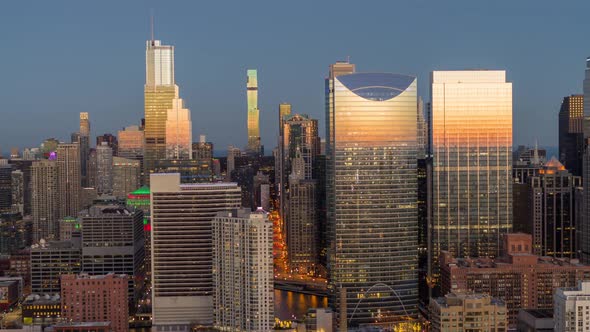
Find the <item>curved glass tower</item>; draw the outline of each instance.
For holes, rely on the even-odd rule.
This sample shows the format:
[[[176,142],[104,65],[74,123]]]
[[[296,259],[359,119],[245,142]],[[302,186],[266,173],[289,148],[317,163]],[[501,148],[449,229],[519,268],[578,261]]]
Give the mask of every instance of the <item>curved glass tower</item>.
[[[341,329],[346,315],[346,323],[349,327],[370,324],[388,325],[393,322],[417,317],[418,285],[417,260],[418,237],[417,206],[417,78],[410,76],[385,73],[346,73],[339,75],[338,64],[333,66],[326,86],[327,134],[327,188],[328,210],[330,306],[338,312]]]

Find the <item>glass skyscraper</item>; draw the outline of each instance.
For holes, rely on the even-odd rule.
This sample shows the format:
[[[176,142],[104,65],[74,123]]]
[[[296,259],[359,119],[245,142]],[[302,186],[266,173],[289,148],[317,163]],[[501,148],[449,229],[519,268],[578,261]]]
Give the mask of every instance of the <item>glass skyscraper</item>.
[[[175,83],[174,76],[174,46],[162,45],[159,40],[149,40],[146,44],[146,83],[144,88],[145,100],[145,143],[144,170],[146,181],[149,181],[149,174],[154,170],[156,161],[166,159],[166,124],[168,109],[172,108],[172,101],[179,97],[178,87]]]
[[[584,123],[583,121],[584,143],[583,170],[582,178],[583,184],[583,188],[590,188],[590,146],[588,143],[590,136],[590,56],[586,60],[585,78],[583,82],[583,93]],[[586,189],[583,198],[583,220],[579,224],[579,233],[580,259],[585,263],[590,263],[590,223],[588,223],[588,216],[590,216],[590,194],[588,194]]]
[[[499,252],[502,234],[509,233],[512,229],[512,83],[506,81],[506,71],[478,70],[434,71],[431,77],[431,97],[433,172],[432,181],[432,237],[431,260],[436,272],[438,257],[441,251],[448,251],[456,257],[496,257]]]
[[[166,123],[166,159],[180,160],[178,159],[187,160],[192,158],[192,129],[191,114],[189,109],[185,108],[183,100],[179,98],[172,100],[172,105],[168,112]]]
[[[260,153],[261,149],[261,145],[259,121],[258,92],[257,70],[253,69],[249,69],[247,72],[247,126],[248,138],[247,151],[255,153]]]
[[[328,260],[330,293],[329,300],[330,306],[339,312],[340,328],[368,324],[389,324],[396,321],[417,317],[418,287],[417,257],[418,241],[417,205],[417,78],[410,76],[385,73],[354,73],[354,65],[347,63],[338,63],[331,66],[330,75],[326,81],[327,141],[327,184],[329,256]]]

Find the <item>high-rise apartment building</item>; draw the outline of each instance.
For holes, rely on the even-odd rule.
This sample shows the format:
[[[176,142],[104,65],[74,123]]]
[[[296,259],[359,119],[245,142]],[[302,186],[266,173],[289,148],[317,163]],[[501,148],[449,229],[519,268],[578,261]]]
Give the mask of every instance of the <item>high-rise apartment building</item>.
[[[258,97],[258,86],[257,69],[249,69],[247,72],[247,123],[248,140],[247,147],[248,152],[256,154],[260,154],[261,150],[261,144],[259,118]]]
[[[327,207],[329,250],[329,303],[332,308],[339,308],[340,327],[370,324],[386,324],[410,317],[417,318],[418,291],[417,254],[418,244],[417,203],[417,172],[416,168],[417,152],[417,81],[415,77],[388,73],[354,73],[354,65],[347,63],[338,63],[330,66],[330,74],[326,82],[326,93]]]
[[[430,302],[431,324],[432,324],[431,331],[435,332],[448,331],[455,331],[459,332],[476,331],[503,332],[507,331],[508,324],[506,303],[485,294],[479,294],[451,293],[440,298],[434,299]]]
[[[144,87],[145,105],[145,130],[144,174],[146,182],[149,181],[149,174],[154,171],[156,161],[166,159],[166,123],[168,110],[173,106],[172,102],[179,97],[178,87],[175,83],[174,74],[174,46],[162,45],[160,41],[151,39],[146,42],[146,82]]]
[[[105,143],[112,149],[114,157],[118,155],[118,141],[116,136],[110,133],[106,133],[104,134],[96,137],[96,145],[97,147],[103,145],[103,143]]]
[[[183,99],[175,98],[172,102],[171,108],[167,110],[166,127],[166,159],[177,160],[184,160],[192,158],[192,129],[191,114],[189,109],[185,108]]]
[[[141,187],[141,166],[140,161],[118,157],[113,157],[113,163],[112,167],[113,171],[113,189],[112,194],[119,198],[125,198],[130,193]]]
[[[212,220],[218,212],[240,207],[240,188],[234,183],[181,184],[179,173],[151,174],[151,189],[152,290],[153,325],[157,331],[165,331],[169,328],[186,331],[191,323],[208,324],[213,323],[212,234]]]
[[[1,159],[0,162],[0,213],[7,213],[11,211],[12,207],[12,172],[13,170],[12,165],[8,164],[7,159]]]
[[[31,288],[32,293],[43,294],[60,294],[60,276],[66,274],[78,274],[81,270],[81,252],[80,248],[70,241],[52,241],[46,242],[40,239],[39,244],[32,245],[30,253]]]
[[[58,169],[57,162],[52,160],[40,160],[33,162],[31,169],[32,197],[33,235],[33,241],[37,242],[41,239],[58,239],[59,204],[58,183]]]
[[[554,313],[555,331],[566,332],[570,332],[585,331],[590,329],[590,281],[579,280],[577,287],[561,288],[556,290],[554,298]]]
[[[559,114],[559,159],[572,174],[576,176],[581,176],[582,172],[582,168],[584,144],[583,119],[584,119],[584,95],[572,95],[563,98]]]
[[[11,172],[11,211],[15,213],[19,213],[24,216],[25,196],[25,182],[24,173],[20,170],[15,170]]]
[[[512,226],[512,84],[506,81],[506,72],[499,70],[462,70],[458,71],[433,71],[431,77],[431,109],[433,168],[432,173],[432,234],[431,263],[436,272],[436,261],[441,250],[448,251],[459,257],[495,257],[499,253],[502,235],[511,232]]]
[[[61,287],[62,317],[67,321],[71,322],[82,323],[86,322],[86,325],[95,326],[91,324],[99,322],[101,323],[110,322],[110,329],[102,329],[96,328],[91,331],[101,331],[124,332],[129,331],[129,312],[127,304],[126,288],[129,277],[125,275],[108,274],[99,276],[90,276],[86,274],[78,275],[69,274],[61,276]],[[72,331],[81,331],[85,326],[79,326]]]
[[[221,330],[234,331],[272,331],[274,323],[273,250],[273,223],[268,220],[267,213],[261,210],[250,212],[250,208],[219,212],[213,220],[213,269],[214,291],[214,325]]]
[[[97,166],[97,190],[99,194],[111,194],[113,189],[113,150],[106,142],[102,142],[101,145],[96,146]]]
[[[13,166],[13,170],[22,172],[23,180],[23,211],[24,211],[23,215],[31,215],[32,193],[32,184],[31,171],[33,160],[17,159],[13,159],[8,162]]]
[[[134,304],[143,285],[143,281],[145,277],[144,264],[145,253],[144,249],[143,214],[142,210],[132,210],[122,206],[112,204],[110,205],[95,205],[80,212],[79,216],[82,226],[82,260],[83,272],[92,275],[101,275],[110,273],[125,274],[129,276],[129,303]]]
[[[80,155],[80,147],[78,143],[60,143],[57,147],[58,188],[59,210],[59,218],[70,216],[76,216],[80,209],[81,205],[80,197],[81,195],[81,178]]]
[[[79,138],[78,142],[80,146],[80,159],[81,171],[82,187],[87,187],[88,185],[87,173],[88,169],[88,160],[90,148],[90,127],[89,114],[86,112],[80,112],[80,119]],[[74,141],[71,143],[75,143]]]

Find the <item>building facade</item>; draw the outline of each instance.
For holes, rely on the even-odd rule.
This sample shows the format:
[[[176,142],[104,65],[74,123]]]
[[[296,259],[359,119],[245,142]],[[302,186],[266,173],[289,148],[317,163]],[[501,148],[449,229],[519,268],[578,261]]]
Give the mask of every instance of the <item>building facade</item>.
[[[506,303],[508,310],[509,327],[516,327],[518,310],[522,308],[537,309],[553,309],[553,294],[558,287],[573,287],[578,280],[587,280],[590,276],[590,266],[581,264],[576,259],[558,259],[551,257],[542,257],[532,254],[532,238],[530,234],[508,234],[504,236],[504,245],[505,251],[501,257],[495,259],[483,258],[466,258],[460,259],[454,258],[447,252],[441,253],[441,283],[443,293],[454,292],[473,292],[487,294]]]
[[[129,313],[127,305],[127,290],[128,276],[122,275],[109,274],[100,276],[90,276],[85,274],[79,275],[74,275],[70,274],[61,276],[61,281],[62,317],[70,322],[110,322],[110,327],[107,331],[118,332],[125,332],[129,331]],[[80,331],[80,329],[74,329],[74,331]]]
[[[172,102],[171,108],[167,110],[166,127],[166,159],[176,160],[183,159],[192,159],[192,130],[191,113],[189,109],[185,108],[183,99],[175,98]]]
[[[172,328],[185,331],[192,323],[213,324],[213,285],[212,268],[213,262],[212,221],[217,212],[238,208],[240,204],[240,190],[236,183],[181,184],[179,173],[151,174],[151,219],[152,275],[152,299],[153,325],[157,331],[168,331]]]
[[[213,220],[213,242],[214,316],[214,325],[221,330],[230,331],[272,331],[274,324],[274,304],[272,239],[273,235],[273,226],[266,213],[262,209],[252,213],[247,209],[219,212]]]
[[[506,304],[485,294],[459,294],[451,293],[439,298],[430,301],[431,327],[431,331],[435,332],[450,331],[464,332],[475,331],[504,332],[508,330],[507,310]]]
[[[584,95],[572,95],[563,98],[559,113],[559,159],[572,174],[578,176],[582,176],[582,169],[584,145],[584,133],[583,129],[584,111]]]
[[[75,216],[79,212],[81,205],[80,197],[81,195],[81,176],[80,153],[80,147],[78,143],[60,143],[57,147],[58,188],[59,210],[59,218],[70,216]]]
[[[433,71],[431,77],[431,112],[433,167],[432,186],[432,233],[431,264],[436,272],[439,251],[449,251],[458,257],[496,257],[499,253],[502,235],[512,231],[512,84],[506,81],[506,71],[480,70],[465,70],[461,71]]]
[[[579,281],[577,287],[560,288],[556,290],[554,298],[554,313],[555,331],[573,332],[590,330],[590,282],[586,281]]]
[[[97,190],[98,194],[111,194],[113,190],[113,150],[106,142],[102,142],[101,145],[96,147],[97,165]]]
[[[31,170],[32,196],[33,235],[33,241],[37,242],[41,239],[57,239],[58,234],[59,206],[58,183],[58,167],[56,161],[48,160],[41,160],[33,162]]]
[[[42,240],[37,244],[32,246],[30,254],[31,266],[30,264],[31,274],[31,292],[41,294],[60,294],[60,276],[66,274],[78,274],[81,270],[81,249],[69,241],[54,241],[46,242]]]
[[[141,186],[141,161],[118,157],[113,157],[113,189],[112,194],[119,198],[125,198],[130,193],[140,188]]]
[[[329,272],[329,303],[331,307],[341,309],[339,313],[340,328],[346,328],[345,321],[354,326],[369,324],[385,324],[409,318],[417,318],[418,286],[417,261],[418,236],[417,213],[417,173],[416,169],[417,151],[417,81],[415,77],[395,74],[375,73],[354,73],[354,66],[347,63],[338,63],[331,66],[330,75],[326,81],[327,157],[327,207],[329,250],[328,258]]]
[[[247,73],[247,129],[248,134],[247,151],[251,153],[259,154],[261,150],[261,144],[259,120],[258,95],[258,88],[257,69],[249,69]]]

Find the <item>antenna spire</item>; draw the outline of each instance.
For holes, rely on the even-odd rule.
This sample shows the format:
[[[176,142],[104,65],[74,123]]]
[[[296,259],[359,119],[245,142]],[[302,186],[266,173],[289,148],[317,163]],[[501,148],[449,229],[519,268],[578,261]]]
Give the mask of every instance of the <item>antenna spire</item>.
[[[154,39],[155,41],[154,34],[154,11],[153,9],[151,10],[150,23],[151,36],[152,46],[154,43]]]

